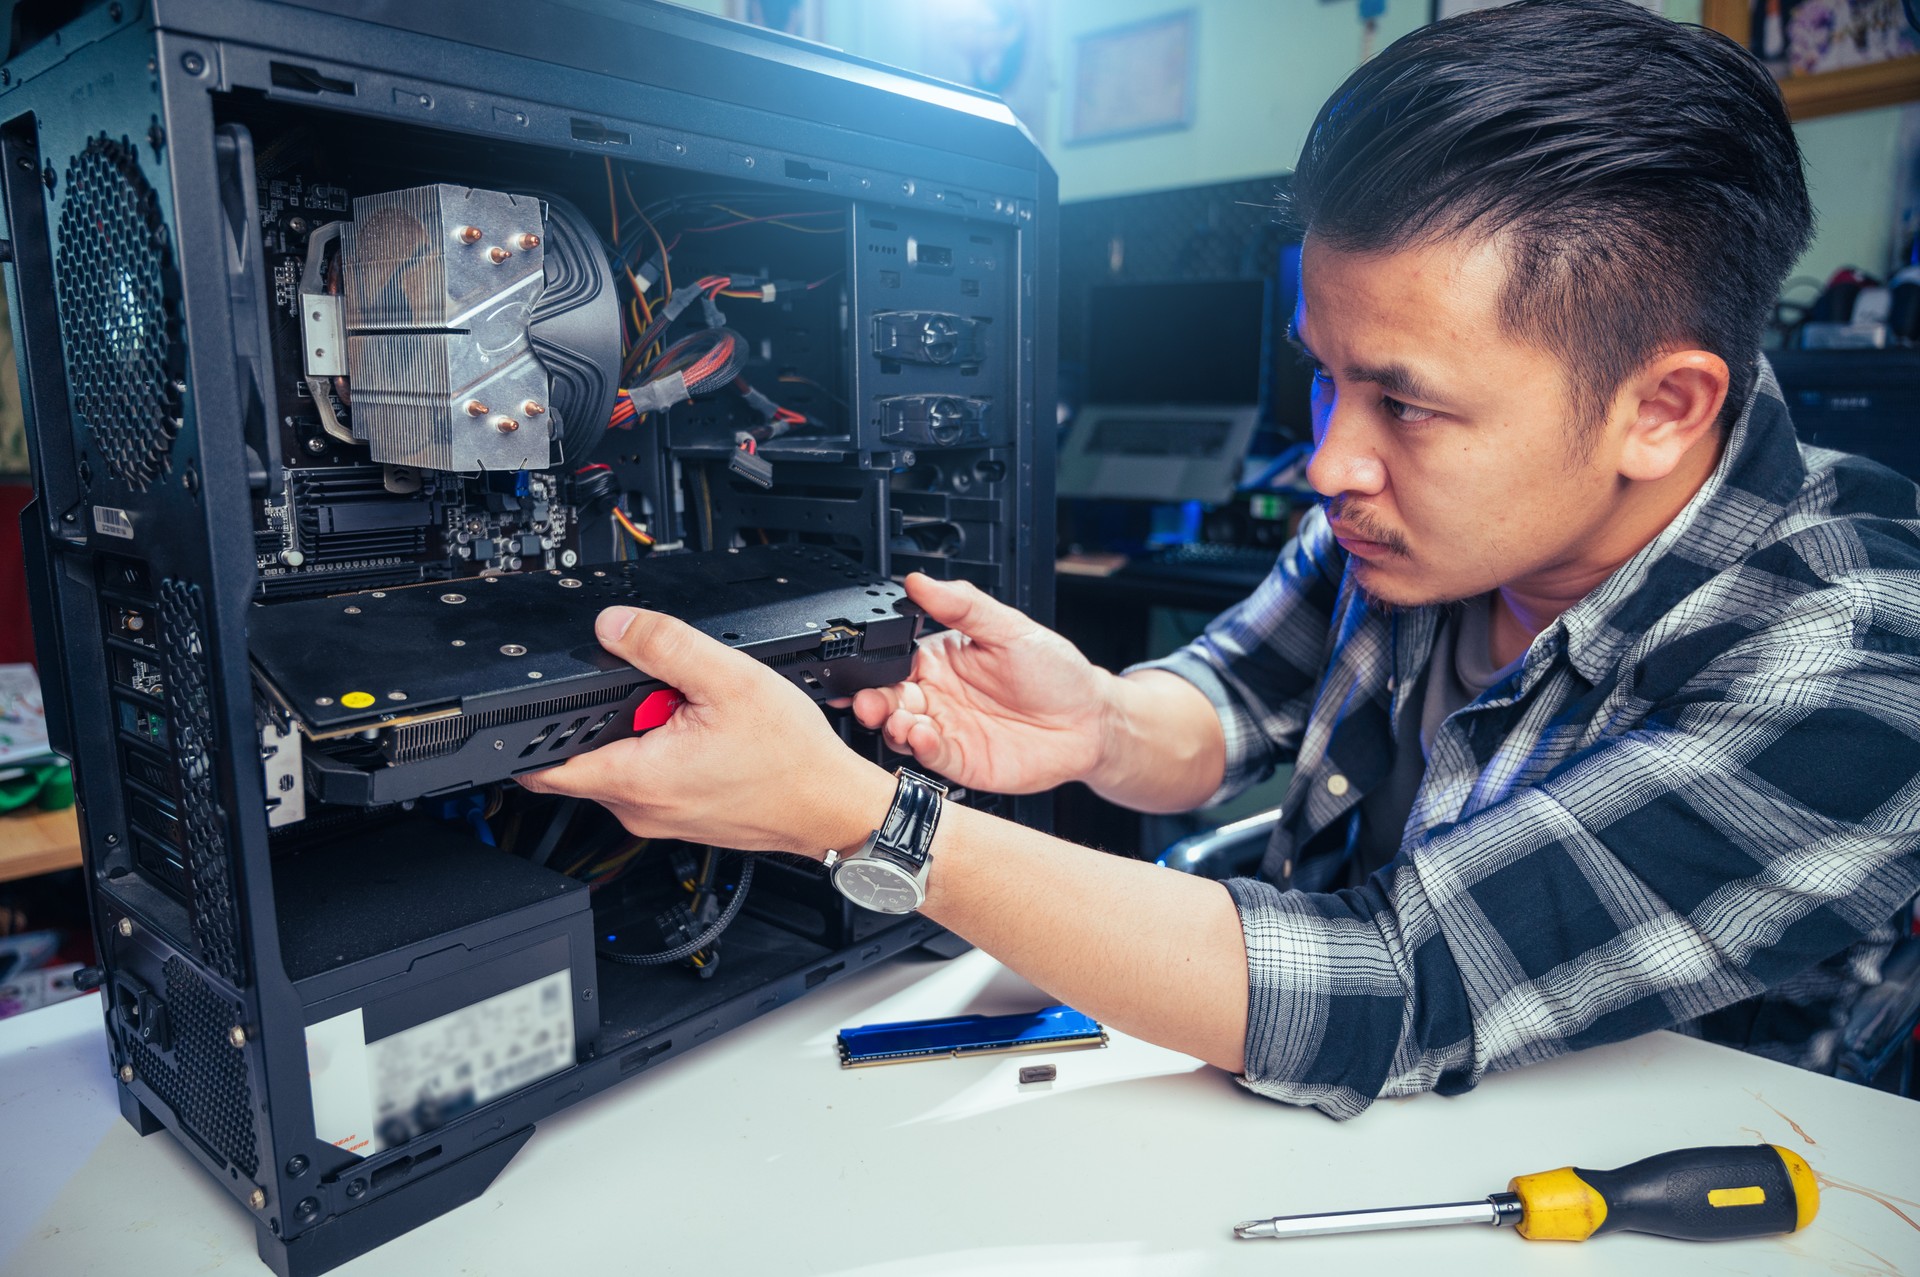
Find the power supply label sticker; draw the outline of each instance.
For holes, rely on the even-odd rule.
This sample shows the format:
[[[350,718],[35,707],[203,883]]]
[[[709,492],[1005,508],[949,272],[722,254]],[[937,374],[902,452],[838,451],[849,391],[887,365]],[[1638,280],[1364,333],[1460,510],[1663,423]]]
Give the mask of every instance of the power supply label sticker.
[[[362,1156],[373,1152],[374,1126],[362,1010],[357,1008],[306,1028],[306,1040],[316,1133],[323,1140]]]
[[[100,506],[93,506],[92,512],[95,529],[101,535],[131,540],[135,538],[132,521],[126,511],[116,508]]]
[[[400,1145],[500,1096],[570,1067],[575,1061],[570,970],[563,970],[370,1043],[365,1040],[363,1012],[358,1008],[308,1027],[306,1034],[316,1131],[320,1138],[362,1156]]]

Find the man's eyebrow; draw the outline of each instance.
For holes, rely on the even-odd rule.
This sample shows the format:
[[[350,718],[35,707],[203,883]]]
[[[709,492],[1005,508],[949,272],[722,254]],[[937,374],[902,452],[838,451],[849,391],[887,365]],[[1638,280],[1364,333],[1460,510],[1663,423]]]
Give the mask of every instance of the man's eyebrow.
[[[1444,398],[1405,365],[1391,363],[1382,366],[1349,365],[1346,370],[1349,379],[1378,385],[1389,395],[1397,399],[1434,403]]]
[[[1392,397],[1429,403],[1442,402],[1442,397],[1404,365],[1391,363],[1382,366],[1350,365],[1345,370],[1349,379],[1378,385]],[[1316,363],[1320,362],[1298,333],[1291,321],[1287,327],[1285,337],[1287,342],[1307,360]]]

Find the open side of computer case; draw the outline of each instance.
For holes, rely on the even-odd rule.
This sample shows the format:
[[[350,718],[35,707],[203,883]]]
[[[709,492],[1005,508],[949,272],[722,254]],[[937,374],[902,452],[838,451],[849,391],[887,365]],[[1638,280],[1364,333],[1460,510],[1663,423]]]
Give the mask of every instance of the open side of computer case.
[[[477,1195],[548,1115],[808,991],[943,935],[930,923],[845,906],[811,862],[633,839],[596,809],[528,793],[512,777],[658,725],[675,693],[597,649],[590,619],[616,599],[669,609],[770,665],[821,701],[850,746],[891,764],[883,744],[825,701],[904,673],[920,619],[896,582],[911,569],[970,581],[1045,621],[1051,611],[1054,177],[999,102],[796,41],[640,0],[423,0],[379,6],[251,0],[22,0],[0,82],[7,272],[37,494],[23,525],[55,744],[74,759],[111,1057],[124,1114],[143,1134],[166,1128],[255,1220],[261,1256],[280,1273],[320,1273]],[[962,793],[960,800],[1042,824],[1043,800]]]

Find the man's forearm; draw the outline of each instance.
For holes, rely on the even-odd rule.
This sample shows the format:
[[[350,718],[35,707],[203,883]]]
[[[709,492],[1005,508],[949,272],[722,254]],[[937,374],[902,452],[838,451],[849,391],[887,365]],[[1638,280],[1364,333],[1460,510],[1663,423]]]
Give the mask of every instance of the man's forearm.
[[[1134,810],[1157,813],[1182,812],[1196,808],[1219,789],[1226,767],[1225,738],[1217,712],[1204,694],[1189,681],[1163,670],[1145,670],[1111,680],[1101,761],[1084,781],[1105,799]]]
[[[1193,1055],[1237,1074],[1243,1070],[1248,990],[1246,951],[1238,914],[1226,890],[1217,882],[1087,849],[953,803],[947,805],[935,842],[925,915],[972,942],[1057,998],[1131,1035]]]

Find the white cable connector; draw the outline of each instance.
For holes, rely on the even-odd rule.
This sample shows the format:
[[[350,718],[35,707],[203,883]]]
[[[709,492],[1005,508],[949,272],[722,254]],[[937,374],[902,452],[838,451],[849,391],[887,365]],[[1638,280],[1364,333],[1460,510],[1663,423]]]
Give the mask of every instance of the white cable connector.
[[[683,372],[675,372],[629,390],[629,398],[637,415],[663,410],[690,398]]]

